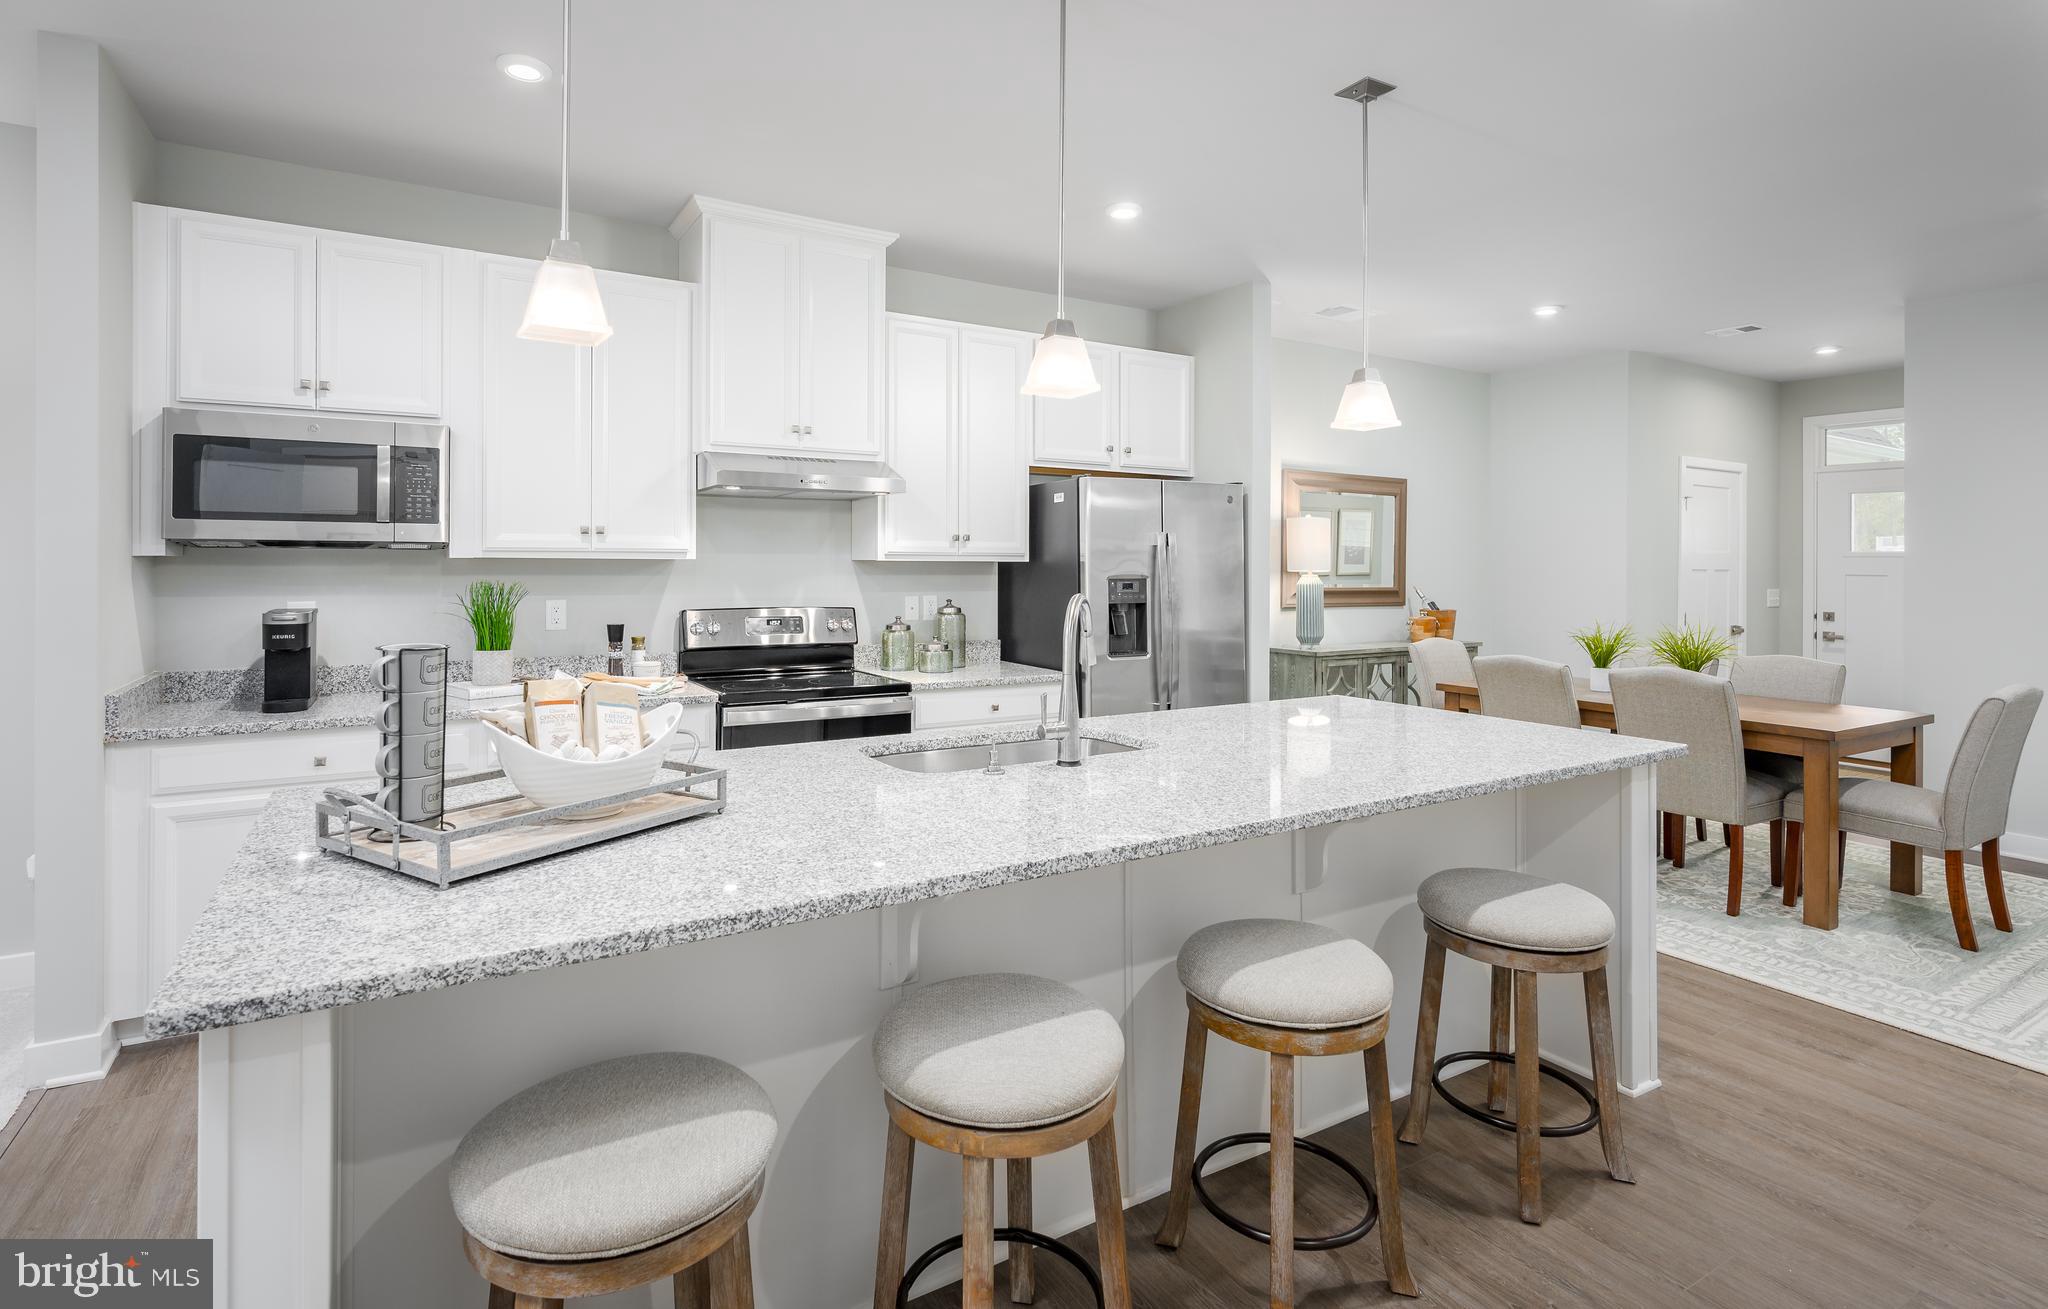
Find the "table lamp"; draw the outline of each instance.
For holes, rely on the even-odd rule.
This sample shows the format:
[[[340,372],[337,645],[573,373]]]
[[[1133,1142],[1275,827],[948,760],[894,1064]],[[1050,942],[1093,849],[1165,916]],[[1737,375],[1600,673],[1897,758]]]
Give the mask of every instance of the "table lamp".
[[[1299,573],[1296,596],[1297,643],[1306,648],[1317,646],[1324,637],[1324,587],[1320,574],[1330,571],[1332,554],[1332,526],[1329,518],[1320,516],[1297,516],[1285,520],[1283,556],[1287,569]]]

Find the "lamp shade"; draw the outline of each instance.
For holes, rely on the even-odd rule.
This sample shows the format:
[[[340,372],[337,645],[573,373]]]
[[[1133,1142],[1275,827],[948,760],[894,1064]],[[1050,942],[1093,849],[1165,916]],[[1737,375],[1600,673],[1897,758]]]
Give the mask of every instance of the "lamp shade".
[[[1367,431],[1398,427],[1401,423],[1392,403],[1389,391],[1376,368],[1363,367],[1355,371],[1351,381],[1345,388],[1331,426],[1340,430]]]
[[[567,238],[552,241],[548,256],[539,268],[517,335],[522,339],[577,346],[598,346],[612,335],[592,269],[582,258],[579,244]]]
[[[1314,515],[1304,515],[1286,519],[1284,529],[1284,559],[1288,570],[1299,573],[1327,573],[1332,567],[1332,532],[1330,518]]]
[[[1021,394],[1054,398],[1075,398],[1100,391],[1085,341],[1078,334],[1070,320],[1054,319],[1037,342]]]

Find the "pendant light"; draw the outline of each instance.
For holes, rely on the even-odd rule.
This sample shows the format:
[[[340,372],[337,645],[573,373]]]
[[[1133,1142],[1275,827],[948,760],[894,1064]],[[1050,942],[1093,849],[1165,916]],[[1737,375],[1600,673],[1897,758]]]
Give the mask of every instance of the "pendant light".
[[[582,256],[579,243],[571,239],[568,223],[568,191],[570,124],[570,0],[563,0],[563,30],[560,228],[537,274],[517,335],[522,339],[578,346],[597,346],[613,335],[603,307],[593,270]]]
[[[1075,398],[1100,391],[1085,342],[1066,315],[1064,299],[1064,229],[1067,0],[1060,0],[1058,107],[1058,222],[1056,240],[1056,312],[1036,346],[1021,394],[1054,398]]]
[[[1337,92],[1340,97],[1357,101],[1361,105],[1362,165],[1361,232],[1361,294],[1360,307],[1363,326],[1363,351],[1361,364],[1344,390],[1331,427],[1342,430],[1369,431],[1401,426],[1388,390],[1377,369],[1370,364],[1371,308],[1365,297],[1369,264],[1368,242],[1370,190],[1369,151],[1369,113],[1372,102],[1396,89],[1393,85],[1368,77]]]

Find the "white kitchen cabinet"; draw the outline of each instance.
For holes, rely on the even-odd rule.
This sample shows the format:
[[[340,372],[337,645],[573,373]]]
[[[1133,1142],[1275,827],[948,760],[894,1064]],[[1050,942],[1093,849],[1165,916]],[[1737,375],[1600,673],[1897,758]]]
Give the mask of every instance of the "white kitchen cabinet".
[[[443,414],[444,270],[448,252],[436,247],[214,215],[174,212],[173,369],[175,400],[194,405],[229,404],[433,417]],[[154,348],[154,332],[138,334],[137,349]]]
[[[683,274],[701,286],[706,327],[702,386],[702,448],[872,458],[881,455],[883,429],[885,252],[895,235],[698,197],[687,205],[671,226],[682,244]]]
[[[493,256],[479,260],[480,299],[478,428],[456,473],[473,480],[475,539],[461,544],[487,556],[689,557],[695,548],[695,488],[690,439],[691,288],[685,283],[606,272],[597,275],[614,335],[595,349],[521,340],[516,334],[538,263]]]
[[[1022,560],[1028,555],[1028,487],[1032,423],[1031,401],[1019,393],[1030,359],[1032,336],[1024,333],[893,314],[889,317],[885,459],[906,481],[905,492],[855,501],[852,518],[855,556],[868,559]]]
[[[1191,396],[1191,360],[1185,356],[1145,350],[1125,349],[1119,351],[1118,401],[1120,409],[1121,439],[1117,449],[1118,468],[1125,471],[1188,475],[1192,470]]]
[[[189,403],[217,403],[309,408],[316,406],[316,237],[304,228],[182,215],[175,225],[176,272],[175,295],[176,398]]]
[[[920,687],[913,691],[913,731],[947,730],[994,725],[1035,724],[1040,721],[1041,703],[1049,720],[1058,718],[1060,686],[1055,682],[982,688]]]
[[[1037,398],[1033,464],[1037,466],[1186,476],[1192,472],[1191,384],[1193,360],[1186,356],[1090,342],[1089,354],[1102,390],[1088,396],[1069,399]]]

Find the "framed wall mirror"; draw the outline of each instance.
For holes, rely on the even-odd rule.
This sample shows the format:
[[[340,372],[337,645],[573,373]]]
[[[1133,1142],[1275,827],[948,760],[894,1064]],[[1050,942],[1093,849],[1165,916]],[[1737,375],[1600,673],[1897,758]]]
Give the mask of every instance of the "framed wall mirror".
[[[1330,522],[1331,557],[1325,561],[1282,560],[1282,608],[1295,606],[1298,573],[1313,563],[1323,580],[1326,606],[1402,606],[1405,598],[1406,499],[1407,480],[1290,467],[1283,470],[1283,516],[1289,518],[1300,516],[1322,517]]]

